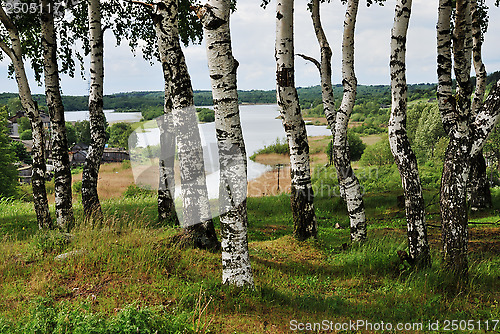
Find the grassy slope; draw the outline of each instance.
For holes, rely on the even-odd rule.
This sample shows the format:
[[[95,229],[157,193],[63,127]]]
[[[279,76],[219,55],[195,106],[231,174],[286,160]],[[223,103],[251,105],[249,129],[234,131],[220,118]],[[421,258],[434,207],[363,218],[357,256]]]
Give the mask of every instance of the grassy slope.
[[[471,282],[467,292],[457,296],[446,287],[446,274],[439,270],[439,229],[430,228],[434,262],[433,269],[419,273],[409,272],[399,262],[396,251],[405,248],[405,229],[401,211],[396,208],[394,193],[367,197],[370,240],[365,246],[344,249],[342,245],[349,241],[348,222],[340,199],[317,198],[316,204],[320,227],[318,240],[299,243],[292,239],[289,209],[289,197],[249,198],[250,249],[256,282],[256,291],[240,291],[220,286],[220,255],[192,249],[180,249],[174,246],[175,228],[155,227],[155,198],[149,196],[109,200],[104,203],[106,218],[101,229],[82,224],[81,207],[76,204],[76,214],[80,223],[71,242],[66,244],[56,235],[36,235],[35,217],[27,213],[30,204],[1,203],[0,227],[5,231],[12,231],[11,236],[5,236],[0,248],[0,316],[20,321],[27,315],[39,296],[54,301],[54,306],[66,310],[77,309],[100,314],[104,318],[120,315],[129,303],[136,307],[154,306],[163,317],[173,317],[192,330],[205,327],[214,333],[286,333],[290,320],[317,321],[328,319],[336,322],[361,319],[390,322],[411,322],[450,319],[498,319],[500,295],[499,266],[500,237],[498,228],[486,225],[471,226]],[[84,250],[84,254],[65,261],[54,261],[54,255],[71,250]],[[481,220],[498,219],[487,214]],[[344,229],[334,229],[335,223],[339,223]]]

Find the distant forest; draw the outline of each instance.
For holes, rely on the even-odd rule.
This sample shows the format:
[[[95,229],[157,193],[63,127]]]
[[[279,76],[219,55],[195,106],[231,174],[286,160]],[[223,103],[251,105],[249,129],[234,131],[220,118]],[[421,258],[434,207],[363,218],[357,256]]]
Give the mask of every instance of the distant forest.
[[[164,91],[145,91],[143,92],[133,92],[112,94],[104,96],[104,108],[125,111],[140,111],[147,108],[163,106]],[[390,85],[358,85],[356,104],[361,105],[370,102],[374,102],[380,106],[390,105],[391,101]],[[239,102],[242,104],[271,104],[276,103],[276,94],[275,90],[263,91],[265,90],[252,90],[248,91],[239,91]],[[297,88],[298,93],[302,109],[309,109],[317,106],[322,103],[321,98],[321,90],[320,86],[315,86],[304,88]],[[434,98],[436,95],[436,84],[424,83],[426,84],[412,84],[408,86],[408,98],[410,101],[425,98]],[[63,102],[66,111],[88,110],[88,96],[63,96]],[[199,90],[194,93],[195,106],[212,106],[212,98],[211,91],[203,91]],[[16,93],[0,93],[0,105],[7,105],[9,100],[18,96]],[[334,94],[337,101],[340,101],[343,89],[341,85],[334,85]],[[488,76],[488,83],[495,82],[500,78],[500,72],[496,72]],[[45,106],[45,96],[39,94],[33,96],[40,106]]]

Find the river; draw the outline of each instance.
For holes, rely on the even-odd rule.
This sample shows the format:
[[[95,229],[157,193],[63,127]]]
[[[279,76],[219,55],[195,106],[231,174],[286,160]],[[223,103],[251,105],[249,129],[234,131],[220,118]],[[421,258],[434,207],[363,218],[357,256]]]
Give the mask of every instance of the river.
[[[267,145],[273,144],[277,138],[284,139],[286,135],[283,128],[281,120],[277,118],[280,114],[277,105],[241,105],[240,110],[241,120],[247,155],[250,156],[258,150]],[[218,197],[218,158],[215,131],[215,122],[210,123],[199,124],[200,133],[204,150],[205,167],[207,175],[207,184],[209,191],[209,197],[214,198]],[[159,131],[154,121],[145,125],[145,128],[137,131],[137,147],[144,147],[158,145],[159,141]],[[248,180],[255,179],[267,171],[271,170],[271,166],[261,164],[248,160]],[[318,136],[331,135],[331,131],[325,126],[316,126],[308,125],[306,128],[309,136]],[[145,166],[138,162],[133,162],[134,176],[136,179],[144,179],[145,175],[140,175],[146,170]],[[175,192],[179,195],[179,190]]]

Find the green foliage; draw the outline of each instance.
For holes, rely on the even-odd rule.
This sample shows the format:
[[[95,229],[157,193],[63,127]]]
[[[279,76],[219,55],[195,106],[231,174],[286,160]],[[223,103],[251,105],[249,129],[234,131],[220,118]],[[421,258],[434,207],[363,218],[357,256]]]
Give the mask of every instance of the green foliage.
[[[203,123],[215,122],[215,114],[214,110],[207,108],[197,108],[197,112],[198,120]]]
[[[32,162],[31,156],[27,151],[26,146],[21,142],[14,140],[10,143],[10,144],[15,155],[17,160],[26,164],[31,164]]]
[[[19,136],[21,140],[32,140],[32,130],[30,129],[28,130],[26,130],[19,134],[21,135]]]
[[[71,122],[67,122],[65,123],[67,139],[69,147],[77,143],[77,136],[75,128]]]
[[[51,334],[110,334],[114,333],[133,334],[137,333],[152,334],[156,333],[171,334],[193,333],[188,323],[189,318],[185,312],[173,316],[164,311],[162,307],[152,308],[133,305],[127,305],[115,315],[107,316],[98,312],[92,312],[92,307],[90,303],[82,303],[75,307],[65,303],[58,304],[51,298],[38,297],[32,303],[29,317],[17,323],[12,322],[0,317],[0,334],[30,333]]]
[[[16,155],[12,145],[10,143],[10,138],[8,137],[7,118],[7,107],[1,107],[0,110],[0,185],[1,183],[0,192],[0,197],[9,197],[15,195],[16,191],[18,173],[13,164],[16,160]]]
[[[388,166],[394,164],[394,159],[391,151],[389,142],[387,137],[385,136],[382,140],[366,148],[363,153],[361,157],[360,162],[363,166]]]
[[[90,146],[91,142],[90,122],[86,120],[81,120],[83,121],[78,121],[74,124],[74,128],[76,133],[76,139],[75,143],[84,143]]]
[[[129,137],[131,137],[132,143],[138,139],[134,133],[133,135],[133,130],[130,124],[123,122],[118,122],[120,123],[115,123],[111,125],[108,129],[109,129],[109,139],[108,144],[113,147],[120,147],[128,149],[129,147]]]
[[[27,130],[31,130],[31,127],[29,119],[26,117],[19,117],[21,118],[17,119],[18,128],[18,132],[21,133]]]
[[[361,157],[366,147],[366,146],[361,139],[360,136],[348,129],[347,135],[347,139],[349,147],[350,157],[351,161],[358,161]],[[334,142],[330,141],[326,149],[326,153],[328,157],[332,157],[333,151],[333,143]]]
[[[6,105],[7,105],[8,111],[8,115],[11,116],[15,115],[18,111],[23,110],[23,108],[20,100],[18,96],[13,96],[15,97],[8,98]]]
[[[143,121],[151,120],[163,115],[164,114],[164,110],[163,106],[149,106],[142,109],[141,112],[142,117]]]
[[[287,139],[280,140],[280,138],[276,138],[276,139],[275,143],[268,146],[263,146],[265,147],[255,152],[250,158],[253,161],[255,161],[256,156],[260,154],[269,154],[273,153],[280,154],[289,154],[289,147]]]
[[[412,146],[418,159],[421,161],[426,161],[433,157],[436,144],[438,143],[440,139],[446,136],[445,132],[442,125],[439,109],[437,104],[426,104],[424,105],[420,104],[416,106],[417,112],[412,111],[412,114],[417,114],[420,113],[413,138]],[[414,118],[416,118],[412,115],[411,131],[409,129],[408,133],[413,133],[413,128],[415,125]]]
[[[74,182],[72,186],[73,193],[77,194],[81,193],[82,187],[82,181],[80,180],[75,182]]]

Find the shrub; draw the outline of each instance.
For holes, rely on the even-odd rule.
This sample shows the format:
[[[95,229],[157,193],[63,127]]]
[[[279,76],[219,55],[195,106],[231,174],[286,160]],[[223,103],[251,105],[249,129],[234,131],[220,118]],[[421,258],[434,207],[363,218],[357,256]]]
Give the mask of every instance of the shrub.
[[[197,114],[199,121],[205,123],[214,122],[215,120],[215,114],[214,110],[207,108],[197,108]]]
[[[20,139],[23,140],[32,140],[32,131],[33,130],[29,129],[24,131],[20,134]]]
[[[263,146],[265,147],[261,149],[256,152],[251,156],[250,157],[251,160],[255,161],[256,156],[260,154],[269,154],[273,153],[280,154],[289,154],[289,147],[288,143],[286,139],[281,140],[277,137],[275,143],[268,146]]]
[[[387,137],[384,137],[382,140],[368,147],[364,152],[361,157],[360,161],[362,165],[367,166],[386,166],[394,164],[394,160]]]

